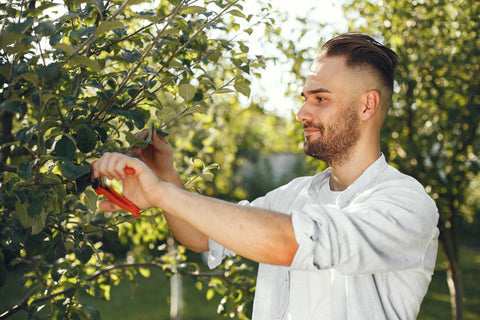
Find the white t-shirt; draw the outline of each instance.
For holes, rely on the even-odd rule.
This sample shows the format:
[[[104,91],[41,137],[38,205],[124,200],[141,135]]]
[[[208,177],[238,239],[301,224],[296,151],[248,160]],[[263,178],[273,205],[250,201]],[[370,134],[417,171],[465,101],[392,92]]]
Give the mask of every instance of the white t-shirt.
[[[290,267],[260,264],[258,273],[253,314],[253,320],[290,319],[294,320],[323,319],[342,320],[415,319],[433,274],[437,250],[438,231],[437,227],[438,213],[435,204],[417,181],[388,165],[383,155],[351,185],[337,196],[333,204],[326,204],[322,196],[322,188],[329,183],[330,173],[328,169],[312,177],[298,178],[251,203],[245,202],[240,203],[291,214],[295,234],[299,247]],[[210,239],[209,256],[209,267],[216,267],[225,256],[235,254]]]
[[[288,314],[288,319],[311,319],[313,314],[316,319],[330,319],[331,284],[332,276],[330,269],[325,269],[314,272],[298,270],[299,271],[289,272],[290,280],[290,286],[289,303],[295,307],[295,313]],[[341,192],[331,191],[329,184],[324,184],[320,189],[318,196],[318,202],[327,205],[335,206],[337,199]]]

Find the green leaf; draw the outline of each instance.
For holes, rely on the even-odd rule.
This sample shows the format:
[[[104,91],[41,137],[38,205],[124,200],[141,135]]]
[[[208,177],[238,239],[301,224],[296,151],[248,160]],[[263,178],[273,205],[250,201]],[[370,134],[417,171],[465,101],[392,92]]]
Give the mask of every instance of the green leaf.
[[[190,14],[201,13],[206,11],[206,8],[199,6],[192,6],[194,5],[185,7],[182,9],[180,11],[181,14]]]
[[[149,278],[151,274],[150,269],[146,268],[139,267],[139,272],[143,277],[148,278]]]
[[[213,298],[215,294],[215,290],[213,288],[209,288],[206,293],[206,297],[207,301],[209,301]]]
[[[243,82],[239,82],[234,84],[234,88],[240,93],[248,98],[250,96],[251,90],[249,85]]]
[[[124,49],[126,50],[123,50],[122,54],[121,54],[125,61],[129,63],[134,63],[140,61],[140,60],[142,56],[140,53],[128,50]]]
[[[55,145],[55,152],[57,156],[72,160],[74,159],[76,150],[76,147],[72,137],[64,135]]]
[[[210,172],[203,172],[201,175],[201,176],[205,181],[212,182],[214,178],[214,174]]]
[[[240,11],[236,9],[232,9],[234,10],[230,10],[228,13],[234,16],[240,17],[242,18],[246,18],[246,16]]]
[[[59,42],[54,46],[54,47],[64,52],[69,55],[73,54],[75,51],[75,50],[72,46]]]
[[[37,68],[36,73],[39,78],[39,79],[43,79],[47,85],[57,85],[58,83],[58,79],[59,79],[61,75],[60,68],[62,68],[63,63],[57,62],[55,62],[45,66],[42,65]]]
[[[124,24],[120,21],[116,20],[112,20],[110,21],[106,21],[101,24],[97,27],[95,31],[95,35],[98,36],[111,30],[120,29],[124,27]]]
[[[169,133],[160,129],[156,129],[157,136],[158,135],[164,137],[168,136],[169,134]]]
[[[4,102],[0,103],[0,109],[3,109],[12,113],[20,113],[21,111],[21,102],[19,101],[6,101],[8,102]]]
[[[84,246],[76,250],[75,249],[75,253],[78,260],[79,259],[81,263],[86,264],[90,259],[93,254],[93,250],[90,246],[85,244]]]
[[[95,192],[89,189],[86,189],[84,193],[84,202],[88,210],[89,211],[95,213],[97,209],[97,196]]]
[[[27,180],[29,179],[32,173],[34,165],[33,161],[25,161],[27,162],[23,162],[18,166],[18,170],[17,173],[20,178]]]
[[[34,235],[40,233],[44,229],[46,221],[48,214],[48,212],[44,210],[43,205],[38,205],[38,203],[33,203],[28,206],[19,200],[17,200],[15,204],[15,212],[21,223],[26,229],[32,227],[32,234]],[[33,209],[35,211],[39,211],[39,213],[33,215],[29,213],[29,209]]]
[[[15,204],[15,213],[19,219],[22,225],[26,228],[28,228],[32,226],[34,222],[33,223],[33,218],[28,215],[27,208],[26,204],[23,203],[19,200],[17,200]]]
[[[205,108],[201,105],[200,104],[196,104],[196,105],[189,107],[187,112],[185,112],[185,114],[198,113],[204,113],[206,112]]]
[[[77,146],[80,151],[84,153],[87,153],[91,151],[95,148],[96,144],[98,138],[96,132],[91,128],[87,126],[82,126],[77,132],[76,138]]]
[[[105,8],[102,0],[88,0],[88,2],[92,3],[97,9],[98,10],[100,14],[104,14],[103,13],[105,10]]]
[[[51,272],[51,276],[53,280],[58,282],[60,279],[62,275],[61,273],[56,270],[55,270]]]
[[[130,148],[136,147],[144,149],[148,146],[148,143],[144,140],[135,136],[134,134],[129,131],[128,130],[125,134],[125,136],[126,140],[129,145]]]
[[[0,38],[0,49],[4,49],[5,48],[9,45],[16,42],[16,41],[20,41],[23,37],[22,34],[14,32],[8,32],[10,33],[6,33],[1,37]]]
[[[90,171],[91,169],[89,165],[80,166],[72,163],[70,162],[62,162],[60,166],[62,172],[65,177],[70,180],[73,180],[80,177]]]
[[[37,84],[39,83],[39,78],[37,74],[35,73],[29,72],[18,75],[18,78],[23,79],[36,85]]]
[[[180,33],[180,29],[172,27],[171,28],[167,28],[167,29],[163,31],[162,35],[164,36],[169,35],[178,35]]]
[[[101,69],[97,61],[88,58],[84,56],[75,56],[70,59],[69,64],[69,65],[74,66],[80,66],[87,67],[91,69],[96,72],[100,72],[102,70]]]
[[[194,97],[195,93],[195,88],[193,85],[189,84],[181,84],[178,89],[179,91],[180,96],[187,102],[191,100]]]
[[[34,222],[32,226],[32,234],[35,235],[39,233],[44,229],[47,217],[48,217],[48,212],[46,211],[42,208],[43,209],[40,214],[36,215],[34,218]]]
[[[248,53],[249,51],[249,47],[244,44],[243,42],[239,42],[240,50],[244,53]]]
[[[95,31],[95,27],[91,26],[88,27],[79,29],[75,29],[70,32],[70,37],[75,40],[81,40],[81,38],[85,36],[89,36],[91,34]]]
[[[214,92],[217,94],[232,93],[234,92],[234,90],[226,88],[221,88],[223,89],[219,89]]]

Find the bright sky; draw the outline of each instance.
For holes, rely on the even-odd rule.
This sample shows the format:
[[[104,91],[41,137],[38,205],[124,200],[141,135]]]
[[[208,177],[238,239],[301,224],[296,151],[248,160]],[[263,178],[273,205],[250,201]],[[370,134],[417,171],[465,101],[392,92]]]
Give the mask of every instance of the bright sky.
[[[343,15],[342,5],[343,1],[335,0],[271,0],[272,7],[278,10],[280,15],[284,12],[287,12],[291,18],[286,23],[282,25],[283,36],[290,36],[295,37],[295,27],[300,28],[299,23],[295,18],[300,17],[325,25],[320,34],[314,33],[309,34],[302,39],[297,45],[302,48],[313,48],[316,50],[322,37],[329,38],[336,33],[345,32],[348,30],[346,21]],[[267,110],[272,111],[284,116],[288,116],[292,112],[296,112],[299,106],[292,97],[285,97],[284,94],[286,92],[288,83],[292,82],[285,70],[287,66],[277,63],[276,65],[270,64],[262,74],[262,79],[252,79],[252,98],[260,96],[268,101],[264,105]],[[252,42],[251,52],[262,54],[267,50],[276,50],[265,43],[265,39],[262,40],[263,34],[254,34],[251,35],[260,39]],[[245,4],[245,9],[254,9]],[[251,101],[241,101],[247,105]]]

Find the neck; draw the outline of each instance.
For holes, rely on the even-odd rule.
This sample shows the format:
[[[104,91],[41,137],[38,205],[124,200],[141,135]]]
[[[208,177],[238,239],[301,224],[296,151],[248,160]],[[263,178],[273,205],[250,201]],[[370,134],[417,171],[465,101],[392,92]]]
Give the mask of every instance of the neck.
[[[349,187],[366,169],[380,157],[381,153],[379,144],[368,144],[364,145],[359,142],[352,152],[349,158],[341,164],[338,165],[334,164],[330,164],[331,175],[330,178],[330,187],[332,191],[342,191]]]

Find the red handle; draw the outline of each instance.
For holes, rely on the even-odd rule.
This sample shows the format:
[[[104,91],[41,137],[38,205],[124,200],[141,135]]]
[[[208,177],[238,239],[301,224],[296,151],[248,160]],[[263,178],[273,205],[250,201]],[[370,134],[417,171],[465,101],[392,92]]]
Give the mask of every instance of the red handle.
[[[128,174],[135,174],[136,171],[132,168],[130,167],[125,167],[124,170],[125,173]]]
[[[109,200],[123,209],[128,211],[132,213],[135,217],[139,217],[140,216],[140,212],[139,210],[134,203],[124,197],[111,188],[107,186],[103,187],[99,187],[94,191],[99,195],[101,194],[106,196]]]
[[[97,195],[104,195],[111,201],[123,209],[128,211],[132,213],[136,217],[140,217],[140,212],[134,203],[124,197],[108,186],[98,186],[94,189]],[[125,167],[124,170],[126,174],[135,174],[135,170],[130,167]],[[91,164],[93,168],[95,161]]]

